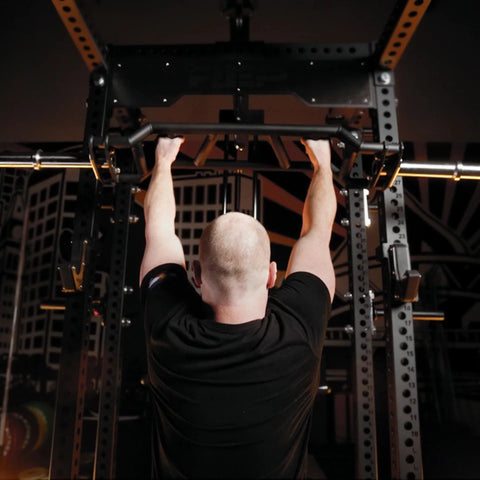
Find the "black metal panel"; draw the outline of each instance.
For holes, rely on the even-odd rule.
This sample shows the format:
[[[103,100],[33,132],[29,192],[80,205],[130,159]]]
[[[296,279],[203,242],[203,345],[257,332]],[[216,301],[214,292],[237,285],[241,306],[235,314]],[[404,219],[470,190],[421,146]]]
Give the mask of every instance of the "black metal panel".
[[[420,433],[413,319],[411,303],[400,303],[394,299],[394,287],[392,277],[392,266],[388,260],[390,248],[394,245],[404,245],[408,251],[408,243],[406,227],[403,186],[403,179],[398,176],[391,188],[384,191],[380,197],[379,211],[383,254],[383,273],[386,333],[387,381],[390,427],[391,479],[410,479],[421,478],[423,474],[420,438]],[[396,120],[396,102],[393,85],[393,74],[389,73],[389,77],[379,75],[376,90],[378,108],[376,115],[378,130],[378,141],[398,142],[398,130]]]
[[[350,285],[352,297],[354,324],[353,328],[354,364],[354,405],[356,473],[356,478],[370,478],[375,479],[377,475],[377,454],[375,412],[373,357],[372,336],[374,332],[373,315],[373,300],[369,285],[367,238],[367,229],[368,207],[365,196],[368,192],[360,185],[350,187],[346,190],[347,198],[347,209],[349,217],[348,228],[349,261],[350,265]],[[358,173],[358,178],[362,178],[362,165],[360,155],[356,161],[352,174]]]
[[[115,478],[117,431],[120,402],[121,368],[121,340],[122,318],[129,223],[129,217],[132,193],[130,184],[120,184],[115,187],[115,194],[114,227],[111,251],[108,286],[108,297],[104,321],[103,349],[99,414],[96,448],[94,479],[101,479]]]
[[[211,95],[294,94],[311,106],[373,107],[373,86],[369,73],[370,44],[268,44],[253,42],[240,44],[222,43],[203,45],[138,46],[111,46],[108,61],[112,77],[116,104],[120,106],[137,107],[169,106],[184,95]]]

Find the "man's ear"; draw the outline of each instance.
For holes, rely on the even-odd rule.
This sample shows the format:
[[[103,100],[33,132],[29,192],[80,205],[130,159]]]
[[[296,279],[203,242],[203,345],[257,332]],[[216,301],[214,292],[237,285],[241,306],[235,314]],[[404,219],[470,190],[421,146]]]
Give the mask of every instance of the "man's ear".
[[[193,272],[194,276],[194,281],[197,287],[200,287],[202,283],[201,276],[201,265],[199,261],[195,259],[192,263]]]
[[[276,262],[271,261],[269,268],[269,274],[267,283],[267,287],[268,289],[274,287],[275,285],[277,274],[277,266]]]

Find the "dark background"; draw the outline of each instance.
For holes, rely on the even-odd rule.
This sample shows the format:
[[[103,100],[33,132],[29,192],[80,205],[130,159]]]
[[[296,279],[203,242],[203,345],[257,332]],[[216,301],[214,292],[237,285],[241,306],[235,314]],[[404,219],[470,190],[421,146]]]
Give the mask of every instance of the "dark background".
[[[20,2],[0,2],[0,27],[2,76],[0,94],[0,143],[23,142],[74,141],[82,140],[89,73],[51,2],[47,0],[27,0]],[[478,46],[479,38],[475,0],[433,0],[395,70],[400,137],[402,141],[425,142],[470,142],[478,140],[480,99],[477,83],[479,77]],[[210,43],[229,40],[229,26],[220,9],[220,0],[182,0],[169,2],[157,0],[85,0],[84,7],[86,21],[101,44],[122,45],[196,43]],[[250,39],[256,41],[288,43],[292,42],[374,42],[378,40],[395,3],[391,0],[298,0],[258,0],[251,20]],[[196,99],[194,105],[183,99],[179,115],[198,120],[208,117],[218,121],[217,110],[210,99]],[[302,122],[300,115],[307,115],[295,102],[286,104],[287,113],[298,123]],[[266,124],[282,116],[282,105],[271,100],[272,114],[267,113]]]
[[[400,140],[407,143],[407,154],[412,158],[480,163],[480,97],[477,84],[480,72],[478,57],[479,30],[474,0],[433,0],[395,71]],[[37,144],[78,143],[82,141],[88,91],[89,73],[51,2],[46,0],[0,2],[1,76],[0,87],[0,150],[27,150]],[[465,314],[478,310],[478,298],[445,294],[447,290],[474,294],[479,292],[479,211],[480,193],[477,182],[459,182],[455,189],[450,214],[445,214],[448,181],[405,180],[408,195],[407,218],[412,260],[428,252],[437,253],[439,266],[446,255],[465,255],[468,260],[448,268],[449,280],[434,287],[445,292],[433,295],[430,290],[424,297],[428,307],[446,311],[445,328],[460,328]],[[86,20],[101,43],[118,45],[204,43],[229,40],[229,26],[220,9],[221,1],[88,0],[83,2]],[[395,2],[391,0],[299,0],[258,0],[251,22],[251,40],[270,43],[347,42],[375,42],[382,32]],[[435,414],[427,392],[421,410],[425,473],[427,478],[478,478],[480,473],[478,461],[479,429],[456,423]],[[128,390],[129,381],[133,386],[144,368],[142,329],[137,324],[123,338],[126,359],[123,370],[125,387],[122,414],[137,413],[142,394],[135,389]],[[119,471],[123,477],[142,476],[148,447],[142,440],[149,420],[139,424],[121,423],[119,442]],[[325,442],[333,421],[319,414],[313,439],[325,472],[331,476],[352,477],[353,444],[333,447]],[[231,99],[195,97],[181,99],[171,110],[162,111],[161,118],[178,121],[218,121],[218,108],[231,108]],[[296,98],[265,98],[251,99],[252,107],[265,108],[266,123],[315,123],[313,111]],[[464,352],[450,350],[449,355],[454,374],[471,372],[478,380],[469,391],[457,389],[457,398],[479,398],[479,350]],[[295,186],[306,181],[280,175],[274,180],[286,190],[302,198],[304,191]],[[141,249],[131,251],[129,277],[136,279]],[[142,223],[132,228],[132,239],[138,246],[143,240]],[[329,411],[328,398],[320,398],[317,412]],[[139,305],[132,299],[126,306],[134,317]],[[420,367],[429,362],[424,350],[418,350]],[[381,370],[375,384],[380,391],[384,380]],[[467,246],[466,251],[460,251],[452,236]],[[469,211],[467,227],[460,228],[461,219]],[[388,466],[380,464],[380,471],[388,479]],[[477,413],[471,417],[472,426],[478,425]],[[430,278],[439,272],[435,268],[429,270]],[[381,433],[378,448],[384,453]],[[93,435],[85,425],[86,437]]]

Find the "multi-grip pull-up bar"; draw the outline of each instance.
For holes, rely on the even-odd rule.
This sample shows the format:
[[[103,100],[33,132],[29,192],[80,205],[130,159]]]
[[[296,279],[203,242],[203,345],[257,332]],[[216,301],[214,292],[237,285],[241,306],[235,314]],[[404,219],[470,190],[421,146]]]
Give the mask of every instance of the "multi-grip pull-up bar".
[[[363,142],[359,132],[339,126],[282,125],[224,123],[189,124],[175,123],[149,123],[127,136],[111,135],[104,137],[94,137],[90,139],[91,152],[70,153],[45,153],[40,150],[34,153],[0,153],[0,168],[31,168],[35,170],[48,169],[111,169],[112,165],[107,161],[98,164],[92,152],[93,148],[100,149],[130,148],[141,145],[143,141],[153,134],[173,136],[178,135],[207,134],[206,142],[214,144],[219,135],[234,135],[238,134],[273,138],[288,137],[298,137],[320,139],[336,138],[353,152],[365,154],[399,155],[402,150],[400,143]],[[458,180],[480,180],[480,165],[457,162],[410,162],[400,161],[398,175],[408,177],[444,178]],[[292,171],[303,171],[311,168],[309,162],[296,162],[292,165],[275,165],[252,161],[213,160],[201,162],[179,158],[172,167],[176,169],[208,169],[221,170],[241,167],[242,169],[255,171],[288,169]]]
[[[399,153],[399,148],[398,144],[385,145],[377,142],[362,142],[359,133],[340,126],[285,125],[279,124],[269,125],[263,124],[229,123],[184,124],[180,123],[149,123],[127,137],[110,137],[110,145],[116,147],[134,146],[152,134],[166,135],[201,134],[226,135],[238,134],[276,136],[299,137],[318,139],[336,138],[360,153],[376,153],[386,150],[390,153]]]

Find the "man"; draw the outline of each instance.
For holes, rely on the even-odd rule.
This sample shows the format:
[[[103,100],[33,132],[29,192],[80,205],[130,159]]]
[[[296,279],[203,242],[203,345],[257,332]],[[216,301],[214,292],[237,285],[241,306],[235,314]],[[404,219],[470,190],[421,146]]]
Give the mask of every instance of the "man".
[[[140,273],[145,319],[148,367],[153,409],[153,478],[303,478],[306,474],[306,459],[313,404],[318,389],[320,360],[326,325],[335,288],[335,278],[328,245],[336,209],[336,200],[332,180],[328,141],[302,141],[313,166],[313,175],[305,201],[301,234],[292,251],[285,279],[281,287],[275,289],[276,265],[271,260],[268,234],[260,223],[247,215],[233,212],[222,215],[207,226],[200,240],[199,261],[194,263],[194,278],[201,291],[201,297],[188,282],[182,245],[174,230],[175,206],[171,168],[183,140],[160,138],[156,148],[156,162],[145,200],[146,247]]]

